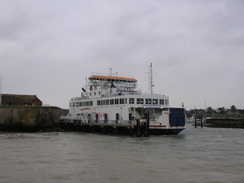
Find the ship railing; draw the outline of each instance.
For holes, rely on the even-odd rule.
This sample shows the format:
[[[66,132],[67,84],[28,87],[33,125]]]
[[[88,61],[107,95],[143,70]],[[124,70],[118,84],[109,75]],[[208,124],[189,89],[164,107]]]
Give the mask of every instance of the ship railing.
[[[141,90],[126,90],[121,89],[117,90],[117,92],[122,94],[123,95],[141,95],[142,91],[141,93]]]
[[[80,97],[74,97],[70,100],[80,100],[82,98]]]
[[[153,93],[154,96],[165,96],[165,95]],[[142,92],[144,93],[140,93],[143,95],[152,95],[150,93]]]
[[[111,75],[110,73],[106,73],[92,72],[92,75],[108,76],[122,77],[130,78],[134,78],[134,76],[132,75],[118,74],[113,74]]]

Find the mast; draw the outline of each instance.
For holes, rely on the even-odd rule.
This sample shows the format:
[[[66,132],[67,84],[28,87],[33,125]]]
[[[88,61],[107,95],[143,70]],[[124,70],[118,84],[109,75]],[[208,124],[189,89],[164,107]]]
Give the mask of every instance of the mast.
[[[153,83],[153,75],[152,64],[151,62],[148,72],[148,77],[149,75],[148,79],[149,83],[149,88],[152,96],[153,94],[153,88],[155,85]]]
[[[112,68],[108,68],[110,69],[110,76],[112,76]]]

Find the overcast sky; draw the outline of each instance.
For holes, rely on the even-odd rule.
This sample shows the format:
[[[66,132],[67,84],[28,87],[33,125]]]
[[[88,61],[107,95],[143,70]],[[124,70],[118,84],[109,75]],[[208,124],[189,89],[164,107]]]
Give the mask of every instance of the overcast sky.
[[[2,77],[2,93],[21,94],[35,94],[46,104],[63,108],[68,108],[69,99],[80,95],[81,89],[85,82],[85,77],[89,77],[92,72],[109,73],[109,68],[113,68],[113,71],[122,74],[134,76],[138,81],[138,88],[145,92],[148,88],[147,73],[151,62],[153,65],[154,75],[154,92],[170,96],[170,106],[177,107],[183,102],[187,109],[204,108],[210,106],[214,108],[223,107],[228,108],[232,105],[244,110],[244,0],[238,0],[67,0],[0,0],[0,73]]]

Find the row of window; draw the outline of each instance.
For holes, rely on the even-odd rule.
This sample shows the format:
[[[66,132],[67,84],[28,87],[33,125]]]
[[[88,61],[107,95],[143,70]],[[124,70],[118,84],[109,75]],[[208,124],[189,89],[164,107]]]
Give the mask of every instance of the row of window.
[[[111,79],[106,79],[94,78],[90,78],[92,79],[88,79],[92,82],[97,83],[106,81],[115,83],[116,84],[136,84],[136,81],[121,80],[112,79],[112,82]]]
[[[121,99],[117,99],[103,100],[98,100],[97,103],[98,106],[103,105],[114,105],[123,104],[127,104],[127,98],[119,98]]]
[[[128,104],[139,104],[156,105],[168,105],[168,99],[157,99],[145,98],[147,99],[141,98],[129,98],[128,100]],[[106,105],[114,105],[123,104],[127,104],[127,98],[121,98],[117,99],[113,99],[101,100],[97,100],[97,106]],[[70,107],[90,106],[93,106],[93,101],[86,101],[84,102],[74,102],[70,103]]]
[[[134,103],[139,104],[150,104],[159,105],[157,104],[162,105],[168,105],[168,100],[166,99],[167,100],[161,99],[157,99],[145,98],[147,99],[141,98],[136,98],[138,99],[133,98],[129,98],[129,104],[136,104]]]
[[[83,102],[74,102],[70,103],[70,107],[74,107],[87,106],[93,106],[93,101],[87,101]]]

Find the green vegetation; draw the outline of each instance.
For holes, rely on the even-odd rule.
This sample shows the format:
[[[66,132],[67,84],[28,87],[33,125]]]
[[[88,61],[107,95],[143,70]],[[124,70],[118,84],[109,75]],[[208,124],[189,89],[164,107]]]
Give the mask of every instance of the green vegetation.
[[[186,111],[187,118],[190,118],[196,115],[198,116],[211,117],[231,117],[240,118],[244,118],[244,109],[238,109],[234,106],[236,105],[232,105],[231,107],[230,105],[230,109],[228,109],[224,107],[220,107],[216,109],[214,109],[211,107],[207,107],[205,111],[205,109],[191,109]]]

